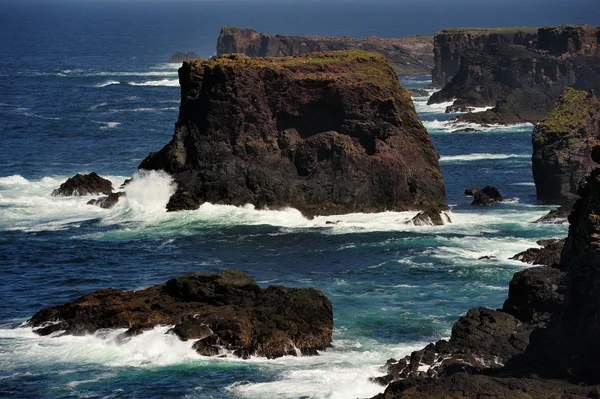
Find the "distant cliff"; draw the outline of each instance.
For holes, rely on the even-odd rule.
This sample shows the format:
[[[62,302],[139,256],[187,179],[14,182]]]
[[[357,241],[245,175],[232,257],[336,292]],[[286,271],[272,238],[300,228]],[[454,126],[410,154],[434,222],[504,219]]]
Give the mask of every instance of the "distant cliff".
[[[474,28],[472,29],[446,29],[438,33],[434,37],[434,61],[435,65],[432,74],[432,80],[434,85],[441,87],[445,86],[456,75],[459,70],[460,60],[463,55],[471,51],[488,52],[491,46],[497,44],[511,44],[525,46],[537,38],[537,28],[515,28],[481,29]]]
[[[591,150],[593,146],[600,143],[600,103],[592,93],[565,88],[553,110],[548,114],[544,120],[535,127],[532,137],[533,147],[532,165],[538,200],[553,204],[567,204],[572,206],[576,199],[580,181],[590,173],[596,166],[591,157]]]
[[[401,87],[390,63],[381,55],[356,51],[319,53],[296,57],[272,58],[251,58],[241,55],[220,56],[213,60],[184,62],[179,71],[181,90],[180,114],[172,141],[159,152],[150,154],[139,167],[143,169],[163,169],[174,177],[178,187],[167,206],[168,210],[196,209],[204,202],[239,205],[250,203],[258,207],[294,207],[307,216],[395,210],[414,210],[445,207],[445,191],[437,153],[426,130],[418,119],[409,93]]]
[[[414,36],[402,38],[393,38],[385,39],[374,37],[363,39],[357,39],[350,37],[335,37],[270,35],[252,30],[233,27],[223,27],[217,42],[217,55],[236,53],[242,53],[252,57],[261,57],[268,56],[272,57],[295,56],[312,52],[350,50],[359,50],[379,53],[385,56],[392,64],[399,75],[430,75],[434,66],[433,49],[433,38],[428,36]]]
[[[508,32],[506,40],[499,40],[495,43],[489,43],[485,48],[467,47],[461,56],[457,72],[447,84],[430,98],[429,103],[437,103],[455,100],[455,105],[492,106],[496,108],[485,112],[469,114],[459,117],[465,121],[479,123],[498,123],[539,122],[552,108],[564,87],[568,86],[584,90],[596,89],[600,94],[600,51],[598,45],[600,34],[600,28],[583,25],[540,28],[536,34],[520,35]],[[444,39],[451,42],[464,38],[465,33],[454,33],[454,39]],[[444,74],[437,73],[437,80]]]

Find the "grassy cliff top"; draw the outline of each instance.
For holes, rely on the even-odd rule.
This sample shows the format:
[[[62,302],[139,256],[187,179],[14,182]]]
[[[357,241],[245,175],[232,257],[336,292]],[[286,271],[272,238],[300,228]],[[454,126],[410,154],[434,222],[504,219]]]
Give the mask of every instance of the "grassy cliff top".
[[[498,33],[511,33],[524,32],[533,33],[537,32],[539,28],[535,27],[501,27],[497,28],[451,28],[445,29],[438,33],[450,33],[457,34],[464,33],[462,34],[482,35]]]
[[[216,69],[232,69],[240,71],[251,69],[270,69],[280,71],[289,71],[296,79],[343,80],[353,82],[373,83],[379,85],[398,84],[398,78],[391,64],[383,55],[359,50],[349,50],[345,51],[338,51],[311,53],[299,56],[289,57],[248,57],[242,54],[232,54],[224,55],[208,60],[197,60],[188,62],[192,67]]]
[[[553,109],[537,127],[537,131],[545,133],[557,133],[576,134],[580,126],[584,123],[592,108],[598,106],[600,103],[592,92],[581,91],[565,86],[557,103]]]

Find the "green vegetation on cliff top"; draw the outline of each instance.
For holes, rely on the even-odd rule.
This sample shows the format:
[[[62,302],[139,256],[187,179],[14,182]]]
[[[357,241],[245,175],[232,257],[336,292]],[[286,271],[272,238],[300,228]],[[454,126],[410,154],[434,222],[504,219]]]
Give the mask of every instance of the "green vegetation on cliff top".
[[[526,32],[530,33],[533,32],[537,32],[539,28],[535,27],[501,27],[497,28],[447,28],[438,33],[450,33],[459,34],[461,33],[466,34],[481,35],[497,33],[509,33]]]
[[[256,68],[260,69],[285,70],[293,74],[296,79],[310,79],[346,81],[354,83],[372,83],[378,86],[399,85],[397,76],[391,64],[383,55],[359,50],[320,52],[291,57],[249,57],[242,54],[232,54],[224,55],[207,60],[197,60],[188,62],[191,66],[215,69],[221,68],[243,70]]]
[[[571,135],[576,134],[579,128],[585,121],[592,107],[598,106],[600,103],[592,92],[581,91],[565,86],[557,103],[553,109],[540,124],[536,127],[536,131],[542,133],[561,133]]]

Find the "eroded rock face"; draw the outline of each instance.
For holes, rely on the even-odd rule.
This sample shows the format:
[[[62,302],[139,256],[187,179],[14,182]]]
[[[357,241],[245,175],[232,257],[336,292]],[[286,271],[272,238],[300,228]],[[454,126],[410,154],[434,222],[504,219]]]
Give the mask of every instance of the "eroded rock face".
[[[82,174],[78,174],[70,178],[57,189],[52,192],[52,196],[78,196],[97,195],[102,194],[109,195],[113,192],[112,184],[110,181],[99,176],[95,171],[86,175]]]
[[[580,181],[590,173],[595,164],[592,159],[591,154],[592,147],[600,142],[600,102],[596,98],[593,93],[565,88],[552,111],[535,127],[532,137],[533,148],[532,165],[534,181],[538,200],[547,203],[564,205],[568,208],[572,207],[576,199]]]
[[[242,53],[252,57],[275,57],[296,56],[314,52],[350,50],[360,50],[382,54],[390,61],[399,75],[429,75],[434,65],[433,46],[433,38],[428,36],[415,36],[396,39],[394,38],[384,39],[373,37],[362,39],[357,39],[350,37],[330,37],[310,36],[306,37],[277,35],[270,35],[252,30],[233,27],[223,27],[217,42],[217,55],[237,53]]]
[[[39,335],[46,335],[65,330],[65,334],[81,335],[91,333],[104,328],[128,328],[122,339],[139,334],[158,325],[174,325],[172,332],[184,341],[196,340],[192,348],[202,355],[211,356],[230,351],[239,357],[260,356],[274,358],[286,355],[296,355],[297,351],[305,355],[314,355],[330,346],[332,338],[333,321],[332,306],[328,298],[318,290],[275,286],[262,289],[247,275],[238,271],[226,271],[215,274],[193,274],[176,277],[162,284],[138,291],[123,291],[112,289],[104,289],[83,296],[69,303],[43,309],[34,315],[29,323]]]
[[[180,113],[172,141],[159,152],[150,154],[140,165],[141,169],[164,170],[173,176],[178,186],[166,208],[171,211],[197,208],[204,202],[238,205],[251,203],[258,207],[294,207],[307,216],[391,210],[416,210],[445,207],[445,192],[438,157],[427,132],[417,117],[409,93],[401,87],[391,65],[381,55],[361,52],[334,52],[313,54],[292,58],[249,58],[237,55],[224,56],[208,61],[185,62],[179,72],[182,94]]]
[[[537,29],[523,29],[515,28],[513,29],[447,29],[437,33],[434,37],[434,58],[435,66],[432,72],[432,80],[434,85],[442,87],[449,83],[459,70],[461,62],[461,58],[464,54],[474,50],[481,51],[487,51],[492,45],[499,44],[511,44],[525,46],[537,38]]]
[[[542,38],[529,43],[504,41],[491,44],[483,48],[473,47],[462,53],[458,68],[452,80],[430,98],[429,103],[437,103],[456,99],[455,105],[484,106],[495,106],[491,110],[458,116],[461,121],[484,124],[499,123],[540,122],[551,109],[565,86],[588,90],[593,89],[600,90],[600,71],[597,66],[599,61],[598,33],[600,28],[583,25],[571,25],[558,27],[540,28],[535,36]]]

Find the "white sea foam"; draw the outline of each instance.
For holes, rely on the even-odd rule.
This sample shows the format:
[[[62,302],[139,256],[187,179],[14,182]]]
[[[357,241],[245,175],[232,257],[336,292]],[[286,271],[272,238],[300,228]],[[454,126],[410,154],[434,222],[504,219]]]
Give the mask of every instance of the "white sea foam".
[[[423,124],[430,133],[437,133],[441,132],[448,133],[456,132],[462,130],[469,129],[473,129],[477,132],[516,132],[514,133],[530,132],[534,125],[530,123],[524,123],[501,125],[497,124],[483,125],[472,123],[467,123],[450,120],[443,120],[441,121],[436,119],[432,121],[423,121]],[[470,132],[460,132],[463,133],[472,133]]]
[[[122,123],[119,122],[99,122],[103,124],[104,125],[99,128],[101,129],[113,129],[117,127]]]
[[[108,80],[110,81],[107,81],[94,85],[94,87],[99,88],[107,87],[108,86],[121,84],[120,83],[119,81],[112,80]]]
[[[163,79],[161,80],[154,80],[143,82],[128,82],[128,84],[135,86],[159,86],[178,87],[179,85],[179,80],[177,79]]]
[[[531,154],[502,154],[480,153],[474,153],[470,154],[467,154],[451,156],[440,156],[440,163],[451,163],[476,161],[487,160],[519,159],[525,159],[529,160],[531,158]]]
[[[119,109],[112,109],[112,108],[107,111],[115,113],[128,112],[160,112],[177,110],[179,108],[175,107],[159,107],[155,108],[145,107],[137,107],[139,108]]]

